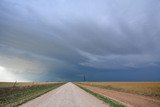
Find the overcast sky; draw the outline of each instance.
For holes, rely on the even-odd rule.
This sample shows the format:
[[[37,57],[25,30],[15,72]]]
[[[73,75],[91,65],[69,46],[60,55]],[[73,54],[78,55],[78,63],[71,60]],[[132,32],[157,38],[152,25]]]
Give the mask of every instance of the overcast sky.
[[[83,81],[83,75],[86,75],[86,80],[89,81],[160,81],[160,0],[0,0],[0,81],[79,81]]]

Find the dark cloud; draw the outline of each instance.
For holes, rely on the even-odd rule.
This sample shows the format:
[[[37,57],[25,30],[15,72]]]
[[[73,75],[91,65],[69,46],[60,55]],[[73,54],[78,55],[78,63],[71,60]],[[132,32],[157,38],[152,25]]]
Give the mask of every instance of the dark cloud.
[[[143,81],[152,80],[156,81],[160,80],[160,77],[156,76],[159,72],[160,60],[160,35],[160,16],[159,12],[160,6],[160,1],[144,0],[141,1],[137,0],[133,1],[129,0],[121,1],[116,0],[112,1],[108,0],[94,1],[87,0],[77,1],[69,0],[71,1],[60,0],[54,1],[50,0],[46,2],[45,0],[34,1],[32,0],[25,1],[20,0],[16,1],[8,0],[2,0],[0,3],[0,65],[1,75],[11,75],[12,79],[27,80],[48,81],[52,80],[59,81],[78,81],[82,80],[84,74],[87,76],[89,81],[103,81],[107,80],[112,81],[128,81],[126,80],[135,81],[141,80]],[[8,80],[5,77],[0,80]],[[145,77],[142,75],[147,74]],[[119,75],[119,77],[114,75]]]

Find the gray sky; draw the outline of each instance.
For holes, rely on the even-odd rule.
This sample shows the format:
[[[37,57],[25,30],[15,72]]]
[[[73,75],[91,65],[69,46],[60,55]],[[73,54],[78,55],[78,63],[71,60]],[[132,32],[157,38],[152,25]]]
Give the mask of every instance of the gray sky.
[[[14,80],[23,81],[81,81],[84,73],[88,81],[160,81],[160,11],[160,0],[46,0],[1,0],[0,3],[0,77],[0,81],[16,81]]]

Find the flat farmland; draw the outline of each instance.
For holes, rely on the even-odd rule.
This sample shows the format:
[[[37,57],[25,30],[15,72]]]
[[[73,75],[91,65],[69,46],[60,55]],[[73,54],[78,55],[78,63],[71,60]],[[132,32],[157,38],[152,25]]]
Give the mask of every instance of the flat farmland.
[[[42,85],[51,84],[60,83],[58,82],[0,82],[0,88],[4,88],[17,87],[26,87],[36,85]]]
[[[79,107],[79,105],[81,105],[80,107],[110,107],[108,106],[115,107],[159,107],[160,103],[159,94],[160,96],[160,83],[158,82],[74,82],[74,84],[70,82],[65,84],[65,82],[1,82],[0,85],[0,107],[10,106],[14,106],[31,107],[33,106],[40,107],[42,106],[51,107],[54,105],[54,107]]]
[[[143,107],[159,107],[160,103],[160,82],[81,82],[77,84],[96,93],[101,94],[107,96],[107,97],[118,101],[126,105],[126,106]]]
[[[160,99],[160,82],[85,82],[81,84],[84,84],[92,86],[101,88],[106,89],[113,90],[117,91],[130,93],[142,95],[148,96],[158,99]]]

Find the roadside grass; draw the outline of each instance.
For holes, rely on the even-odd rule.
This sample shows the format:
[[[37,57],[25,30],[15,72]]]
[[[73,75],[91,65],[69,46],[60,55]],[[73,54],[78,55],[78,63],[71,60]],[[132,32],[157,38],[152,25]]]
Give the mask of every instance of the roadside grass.
[[[80,84],[92,86],[100,88],[112,90],[122,92],[130,93],[134,94],[143,95],[151,97],[158,99],[160,99],[160,82],[84,82],[86,83],[81,82]]]
[[[39,85],[26,86],[16,87],[0,88],[0,107],[4,107],[7,106],[11,107],[15,107],[24,103],[41,95],[58,87],[64,84],[65,83],[45,83],[47,84]]]
[[[107,96],[104,96],[100,94],[94,92],[88,89],[77,84],[76,83],[77,86],[89,93],[101,100],[108,104],[112,107],[126,107],[124,105],[118,102],[106,97]]]
[[[61,83],[59,82],[18,82],[14,81],[16,82],[0,82],[0,88],[6,88],[19,87],[23,87],[37,85],[43,85],[57,83]]]

